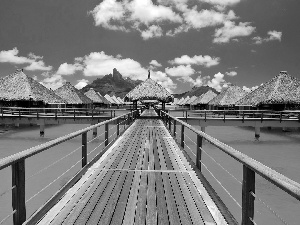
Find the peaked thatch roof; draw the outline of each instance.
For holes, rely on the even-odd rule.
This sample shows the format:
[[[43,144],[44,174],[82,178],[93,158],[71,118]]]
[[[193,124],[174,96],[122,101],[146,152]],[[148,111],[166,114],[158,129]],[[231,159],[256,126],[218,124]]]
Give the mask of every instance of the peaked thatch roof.
[[[184,104],[190,104],[198,98],[197,96],[193,96]]]
[[[279,74],[267,82],[260,86],[255,90],[249,93],[236,103],[236,105],[250,105],[255,106],[263,104],[300,104],[300,80],[290,75],[285,71],[281,71]]]
[[[182,98],[178,100],[176,104],[178,105],[182,104],[180,103],[183,102],[185,100],[182,96]]]
[[[92,100],[85,95],[80,91],[70,84],[70,82],[66,82],[63,86],[59,88],[54,91],[57,95],[64,99],[67,103],[68,104],[91,104],[92,102]]]
[[[183,105],[187,104],[186,103],[190,98],[188,95],[180,104]]]
[[[24,74],[22,70],[17,70],[16,72],[7,76],[0,78],[0,100],[7,101],[23,101],[21,100],[30,101],[39,101],[43,102],[47,104],[54,103],[65,103],[65,101],[54,93],[53,91],[48,89],[44,86],[25,74]]]
[[[103,97],[106,98],[107,101],[111,104],[116,104],[116,102],[107,94]]]
[[[102,100],[104,104],[110,104],[110,103],[105,97],[100,94],[100,92],[97,92],[97,93],[100,97]]]
[[[85,95],[93,101],[93,103],[104,103],[102,96],[92,88],[90,88],[90,90],[84,93]]]
[[[119,104],[117,105],[122,104],[116,97],[114,94],[111,98],[117,103],[115,104]]]
[[[132,90],[128,93],[126,95],[124,99],[126,101],[149,100],[158,100],[164,102],[172,102],[174,98],[166,89],[156,82],[150,78],[150,71],[146,80],[137,86]]]
[[[233,105],[247,93],[239,87],[235,85],[230,85],[229,87],[224,90],[218,95],[209,102],[208,104],[211,105],[226,106]]]
[[[209,104],[207,103],[213,99],[213,98],[217,96],[217,94],[210,90],[200,96],[194,101],[190,104],[192,105],[203,104]]]
[[[124,104],[124,101],[119,97],[117,97],[118,101],[122,104]]]

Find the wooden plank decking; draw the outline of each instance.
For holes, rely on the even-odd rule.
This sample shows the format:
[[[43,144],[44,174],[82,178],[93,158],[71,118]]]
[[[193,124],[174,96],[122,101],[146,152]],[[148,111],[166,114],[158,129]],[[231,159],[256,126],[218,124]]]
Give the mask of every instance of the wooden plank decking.
[[[209,196],[174,140],[171,136],[161,120],[144,118],[136,120],[133,124],[107,151],[88,171],[42,219],[38,224],[155,224],[227,224],[214,203]],[[155,116],[154,111],[145,111],[144,116]]]

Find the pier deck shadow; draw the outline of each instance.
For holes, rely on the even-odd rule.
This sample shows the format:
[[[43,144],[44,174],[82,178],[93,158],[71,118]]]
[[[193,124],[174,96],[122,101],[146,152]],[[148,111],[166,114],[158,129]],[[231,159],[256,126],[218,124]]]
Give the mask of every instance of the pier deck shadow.
[[[146,110],[131,126],[83,176],[38,223],[41,224],[165,224],[227,224],[224,218],[215,204],[212,200],[171,135],[154,111]]]

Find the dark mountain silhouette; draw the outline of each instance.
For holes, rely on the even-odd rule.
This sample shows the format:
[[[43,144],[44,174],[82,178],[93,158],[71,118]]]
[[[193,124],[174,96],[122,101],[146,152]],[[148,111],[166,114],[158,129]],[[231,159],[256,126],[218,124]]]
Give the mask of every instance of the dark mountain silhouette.
[[[104,96],[105,94],[112,95],[123,98],[126,94],[143,81],[137,80],[132,80],[129,78],[124,79],[117,69],[115,67],[113,70],[113,74],[108,74],[101,78],[98,78],[83,88],[82,89],[83,92],[85,92],[92,88],[97,92],[99,92]]]
[[[184,97],[184,98],[188,96],[190,97],[193,96],[198,96],[202,95],[202,94],[207,92],[207,91],[211,90],[215,93],[218,94],[220,93],[213,88],[208,86],[202,86],[198,87],[194,86],[190,91],[179,94],[173,94],[175,98],[180,98]]]

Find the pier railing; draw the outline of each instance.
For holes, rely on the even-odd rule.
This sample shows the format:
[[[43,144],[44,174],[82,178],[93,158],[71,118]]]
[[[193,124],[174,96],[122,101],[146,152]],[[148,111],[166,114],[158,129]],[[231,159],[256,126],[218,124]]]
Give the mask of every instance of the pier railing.
[[[71,186],[75,184],[91,165],[99,159],[120,134],[124,132],[128,127],[130,123],[140,115],[140,110],[135,110],[130,112],[103,122],[88,127],[40,145],[7,157],[0,160],[0,171],[8,167],[11,167],[12,173],[12,187],[1,193],[0,194],[0,198],[10,192],[12,193],[12,212],[4,218],[0,218],[0,224],[6,223],[9,218],[13,216],[13,221],[14,225],[22,224],[27,220],[26,211],[26,204],[42,192],[76,166],[81,164],[81,169],[60,189],[30,217],[30,221],[33,223],[38,221],[63,195]],[[81,136],[81,145],[70,153],[51,164],[47,166],[28,178],[26,175],[25,160],[33,156],[78,136]],[[27,180],[36,175],[41,173],[54,166],[60,161],[67,158],[72,154],[81,150],[81,158],[76,162],[67,170],[50,183],[28,199],[26,199],[25,190],[25,184]],[[104,136],[104,140],[92,150],[88,153],[88,144],[96,139],[99,139]],[[105,131],[101,134],[96,136],[94,130],[103,126]],[[93,138],[88,141],[88,132],[93,131]],[[108,128],[111,123],[115,131],[113,134],[110,134],[112,128]],[[95,158],[88,159],[94,151],[96,154]]]
[[[165,123],[171,134],[176,138],[178,133],[180,138],[177,140],[184,151],[188,159],[191,154],[196,158],[189,160],[194,166],[195,170],[199,172],[199,176],[204,176],[201,172],[202,169],[206,169],[210,173],[211,173],[201,158],[203,153],[207,154],[202,145],[204,139],[205,140],[243,165],[243,178],[242,182],[238,181],[242,186],[242,203],[241,205],[234,199],[242,211],[241,215],[242,225],[250,225],[256,224],[254,220],[254,202],[255,198],[261,201],[255,194],[255,174],[259,175],[265,179],[278,187],[299,201],[300,199],[300,184],[275,171],[259,162],[238,151],[201,131],[164,111],[156,109],[158,113]],[[195,149],[191,149],[186,143],[185,137],[186,138],[192,139],[185,134],[187,129],[193,132],[196,136]],[[283,218],[281,217],[265,203],[261,202],[284,224],[287,224]],[[178,126],[182,128],[179,131],[175,129]],[[226,193],[232,197],[227,189],[225,189]],[[234,176],[227,171],[231,176],[237,180]],[[223,187],[221,183],[217,180],[218,183]],[[195,164],[191,161],[196,161],[196,164]]]
[[[208,119],[221,119],[225,122],[228,119],[240,120],[240,121],[244,122],[245,120],[258,119],[262,122],[265,120],[276,120],[280,122],[290,120],[296,120],[300,122],[300,110],[286,110],[282,111],[262,110],[200,110],[178,109],[169,109],[168,111],[172,116],[178,117],[182,119],[195,118],[200,118],[205,121]]]
[[[71,116],[71,117],[90,116],[92,117],[97,116],[101,116],[114,117],[123,114],[124,112],[133,111],[133,109],[131,108],[126,107],[122,108],[122,107],[115,109],[117,108],[35,108],[29,107],[31,108],[17,107],[1,107],[0,110],[0,117],[10,116],[21,117],[27,116],[32,117],[40,118],[45,117],[54,117],[54,118]]]

